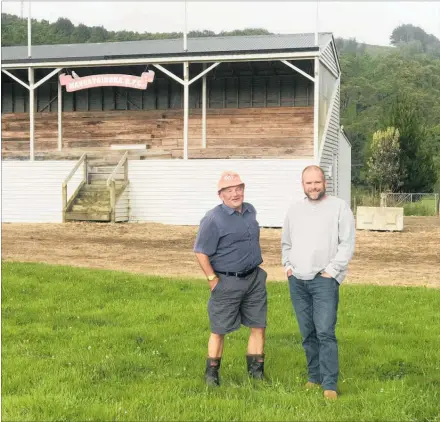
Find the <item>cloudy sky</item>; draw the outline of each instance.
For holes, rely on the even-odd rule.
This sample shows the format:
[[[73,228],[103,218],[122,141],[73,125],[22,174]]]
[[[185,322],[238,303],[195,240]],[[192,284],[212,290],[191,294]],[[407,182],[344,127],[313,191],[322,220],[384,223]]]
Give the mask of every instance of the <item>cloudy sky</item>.
[[[319,31],[332,31],[336,37],[355,38],[360,42],[381,45],[389,45],[389,36],[395,27],[404,23],[420,26],[427,32],[440,38],[440,1],[423,2],[385,1],[362,2],[358,1],[310,1],[306,2],[294,1],[243,1],[239,2],[222,0],[224,1],[187,1],[187,30],[208,29],[217,32],[224,30],[241,29],[248,27],[261,27],[276,33],[291,33],[314,32],[318,21]],[[39,19],[45,19],[51,22],[55,21],[60,17],[67,17],[76,25],[80,23],[91,26],[102,26],[110,30],[131,30],[139,32],[159,32],[182,31],[184,27],[185,5],[184,1],[132,1],[75,1],[31,1],[31,17]],[[1,0],[2,12],[21,15],[23,2],[23,16],[28,17],[28,2]]]

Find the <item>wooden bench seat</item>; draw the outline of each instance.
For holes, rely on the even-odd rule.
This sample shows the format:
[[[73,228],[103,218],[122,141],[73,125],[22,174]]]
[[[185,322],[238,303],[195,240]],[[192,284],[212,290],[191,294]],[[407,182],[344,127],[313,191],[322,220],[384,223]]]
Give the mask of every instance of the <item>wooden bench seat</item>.
[[[191,109],[188,125],[188,144],[190,149],[201,157],[226,155],[231,157],[234,149],[239,149],[238,155],[249,153],[251,158],[255,156],[255,147],[261,152],[260,156],[277,154],[294,156],[313,155],[313,107],[273,107],[269,108],[247,108],[207,109],[207,150],[196,152],[202,145],[202,109]],[[83,151],[91,147],[101,149],[104,153],[110,149],[111,145],[126,144],[140,144],[147,145],[149,151],[169,151],[170,156],[178,156],[183,147],[183,109],[169,110],[63,112],[63,149]],[[29,117],[27,113],[14,113],[2,115],[2,153],[5,158],[18,155],[29,156]],[[35,151],[56,151],[58,143],[58,113],[36,113],[35,124]]]

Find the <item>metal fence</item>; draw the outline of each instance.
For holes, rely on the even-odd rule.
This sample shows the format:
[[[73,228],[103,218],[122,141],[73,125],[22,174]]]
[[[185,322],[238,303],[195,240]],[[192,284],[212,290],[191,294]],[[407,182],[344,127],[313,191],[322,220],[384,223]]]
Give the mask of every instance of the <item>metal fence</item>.
[[[371,192],[371,194],[357,194],[352,197],[352,208],[355,212],[357,206],[364,206],[377,207],[381,206],[388,207],[404,207],[404,216],[439,216],[439,210],[440,206],[438,193],[387,193]]]
[[[404,207],[404,215],[421,215],[419,216],[428,215],[439,215],[439,194],[435,193],[382,193],[381,198],[382,206],[389,207]]]

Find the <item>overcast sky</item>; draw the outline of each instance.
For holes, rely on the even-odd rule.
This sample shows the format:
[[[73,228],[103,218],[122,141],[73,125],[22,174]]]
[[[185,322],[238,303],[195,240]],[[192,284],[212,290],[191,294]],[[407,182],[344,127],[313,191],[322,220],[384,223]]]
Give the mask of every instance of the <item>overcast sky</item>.
[[[301,2],[293,1],[274,2],[270,1],[247,1],[238,2],[224,1],[187,1],[187,30],[208,29],[217,32],[224,30],[241,29],[248,27],[261,27],[276,33],[291,33],[314,32],[317,20],[319,31],[333,32],[336,37],[355,38],[360,42],[381,45],[389,45],[389,37],[393,29],[400,24],[413,24],[440,38],[440,1],[423,2],[381,1],[366,2],[350,1],[335,2],[327,1],[320,1],[318,7],[318,20],[316,1]],[[159,32],[184,31],[184,1],[139,1],[135,2],[115,1],[79,1],[75,2],[61,1],[32,1],[31,16],[37,19],[45,19],[52,23],[60,17],[67,17],[76,25],[80,23],[90,26],[103,26],[109,30],[131,30],[139,32]],[[21,15],[21,1],[1,1],[2,12]],[[28,17],[28,4],[25,0],[23,17]]]

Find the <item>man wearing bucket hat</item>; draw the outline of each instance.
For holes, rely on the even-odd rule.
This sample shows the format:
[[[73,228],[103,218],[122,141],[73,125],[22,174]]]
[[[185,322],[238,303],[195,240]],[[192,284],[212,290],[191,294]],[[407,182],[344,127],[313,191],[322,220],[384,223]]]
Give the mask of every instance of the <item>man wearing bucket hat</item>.
[[[216,190],[222,203],[206,213],[201,221],[194,248],[197,259],[208,280],[211,292],[208,307],[211,333],[208,344],[208,355],[206,365],[205,378],[207,385],[220,385],[219,372],[224,343],[224,336],[244,325],[250,328],[250,333],[246,357],[248,374],[255,379],[264,379],[264,345],[267,309],[266,279],[268,274],[259,267],[262,261],[259,239],[260,231],[256,216],[256,209],[249,203],[243,202],[245,185],[237,173],[227,170],[221,176]]]

